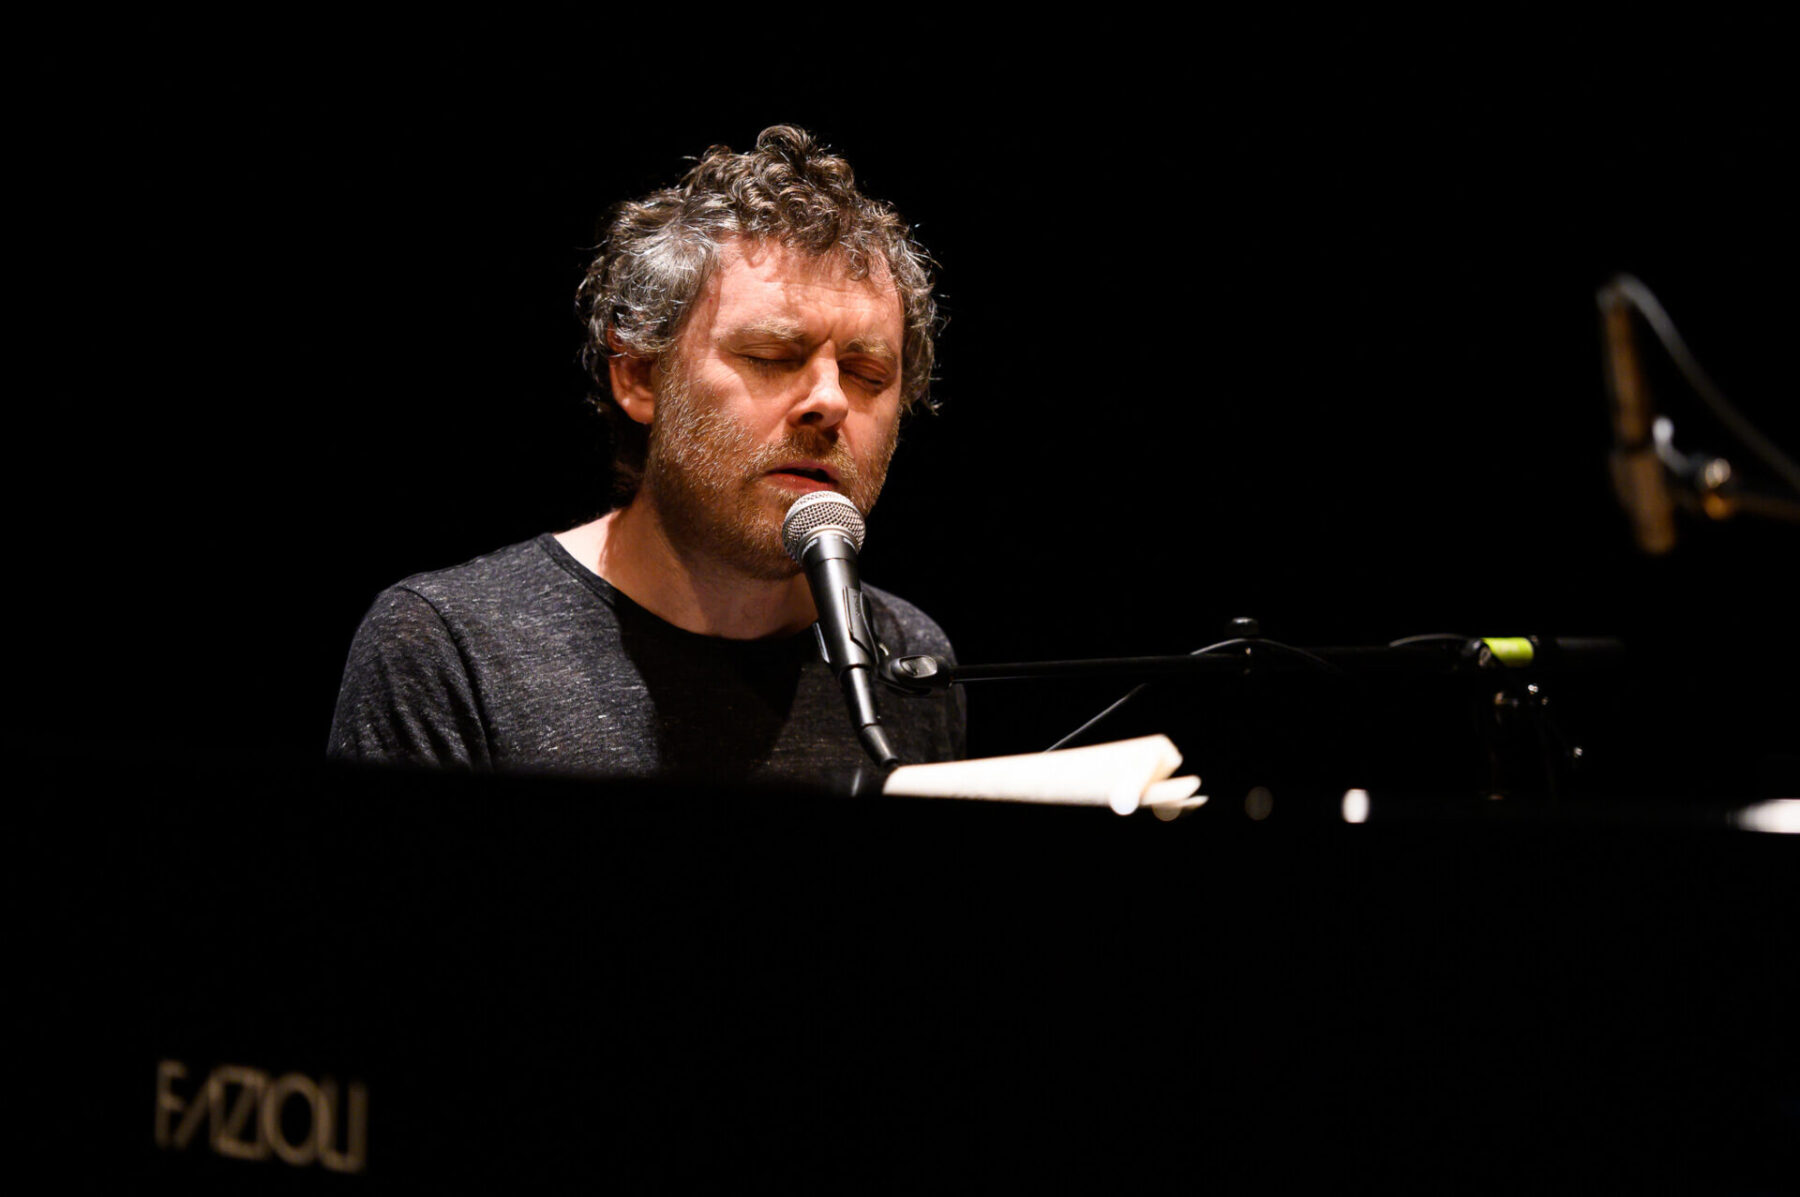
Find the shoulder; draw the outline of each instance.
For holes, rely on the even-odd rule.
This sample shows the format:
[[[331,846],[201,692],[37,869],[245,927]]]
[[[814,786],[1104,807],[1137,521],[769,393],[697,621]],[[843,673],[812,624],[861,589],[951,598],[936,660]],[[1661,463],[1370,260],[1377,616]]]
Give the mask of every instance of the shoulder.
[[[574,579],[558,556],[565,556],[550,535],[546,535],[506,547],[449,568],[414,574],[386,590],[383,595],[409,594],[439,609],[535,592],[547,585],[562,585]]]
[[[938,624],[916,605],[887,591],[865,583],[863,589],[876,621],[878,633],[888,648],[898,655],[927,654],[954,662],[954,654],[949,638]]]
[[[572,643],[616,627],[616,594],[601,580],[576,562],[549,534],[484,555],[454,567],[411,575],[377,595],[359,630],[353,654],[456,667],[473,675],[499,670],[526,670],[566,655]]]
[[[581,583],[575,563],[547,536],[503,548],[455,567],[413,575],[378,593],[354,636],[339,693],[332,739],[333,755],[481,766],[488,760],[488,707],[506,679],[495,671],[532,668],[561,650],[560,630],[591,619],[591,608],[604,606],[603,596]]]
[[[411,575],[378,595],[370,617],[408,618],[429,623],[433,618],[451,637],[482,634],[504,635],[546,622],[555,623],[574,616],[591,618],[596,608],[610,610],[617,598],[605,583],[575,562],[550,534],[509,546],[453,567]]]

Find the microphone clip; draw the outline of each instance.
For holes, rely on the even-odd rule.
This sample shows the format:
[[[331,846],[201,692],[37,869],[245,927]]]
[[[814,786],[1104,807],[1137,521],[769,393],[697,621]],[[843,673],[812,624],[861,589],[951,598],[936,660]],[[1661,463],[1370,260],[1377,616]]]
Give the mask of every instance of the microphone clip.
[[[891,689],[908,694],[926,694],[950,685],[953,681],[940,659],[927,655],[911,655],[896,657],[890,655],[885,645],[880,645],[881,662],[879,675],[883,683]]]

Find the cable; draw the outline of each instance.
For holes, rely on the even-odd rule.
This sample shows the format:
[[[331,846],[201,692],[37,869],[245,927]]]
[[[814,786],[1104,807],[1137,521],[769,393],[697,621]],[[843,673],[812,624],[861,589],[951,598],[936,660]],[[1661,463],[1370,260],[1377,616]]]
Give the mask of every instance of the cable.
[[[1059,749],[1094,726],[1123,706],[1149,686],[1149,681],[1137,685],[1084,723],[1049,746],[1045,752]],[[1238,637],[1215,643],[1192,651],[1188,656],[1198,656],[1247,642],[1246,638]]]
[[[1058,750],[1094,726],[1142,692],[1150,683],[1140,683],[1097,714],[1051,745],[1044,751],[1049,752]]]
[[[1259,637],[1236,637],[1194,650],[1186,655],[1199,656],[1240,645],[1286,652],[1309,662],[1342,679],[1351,680],[1347,671],[1312,653],[1293,646]],[[1052,744],[1044,751],[1055,751],[1090,729],[1132,700],[1152,683],[1140,683],[1081,725]]]
[[[1269,648],[1292,654],[1317,666],[1329,673],[1345,681],[1353,680],[1350,674],[1339,666],[1306,650],[1279,642],[1260,638],[1254,641],[1254,647]]]

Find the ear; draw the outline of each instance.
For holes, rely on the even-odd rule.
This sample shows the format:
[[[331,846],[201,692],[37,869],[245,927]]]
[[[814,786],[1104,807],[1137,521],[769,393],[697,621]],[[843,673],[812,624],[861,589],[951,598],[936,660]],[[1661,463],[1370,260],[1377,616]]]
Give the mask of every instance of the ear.
[[[654,412],[656,388],[656,359],[634,355],[624,349],[615,335],[609,335],[609,345],[614,351],[608,360],[609,379],[613,396],[618,405],[631,420],[647,425],[651,423]]]

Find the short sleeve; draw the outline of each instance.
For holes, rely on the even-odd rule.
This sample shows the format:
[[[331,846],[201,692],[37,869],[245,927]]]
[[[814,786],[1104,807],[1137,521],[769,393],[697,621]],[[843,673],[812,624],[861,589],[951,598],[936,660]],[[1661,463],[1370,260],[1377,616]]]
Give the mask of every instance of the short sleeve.
[[[382,592],[363,620],[353,641],[335,708],[327,754],[338,760],[398,762],[453,768],[485,769],[491,766],[485,726],[467,665],[442,617],[427,599],[401,585]]]

